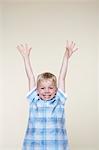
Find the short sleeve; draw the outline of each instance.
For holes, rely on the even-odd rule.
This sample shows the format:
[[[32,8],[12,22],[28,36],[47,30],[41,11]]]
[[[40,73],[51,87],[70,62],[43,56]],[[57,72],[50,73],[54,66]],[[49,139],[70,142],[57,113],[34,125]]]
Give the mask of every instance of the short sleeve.
[[[60,89],[58,89],[56,96],[58,99],[58,101],[59,99],[64,106],[66,99],[67,101],[67,94],[65,93]]]
[[[36,102],[37,101],[39,97],[38,98],[36,87],[34,88],[27,93],[26,97],[31,105],[32,102]]]

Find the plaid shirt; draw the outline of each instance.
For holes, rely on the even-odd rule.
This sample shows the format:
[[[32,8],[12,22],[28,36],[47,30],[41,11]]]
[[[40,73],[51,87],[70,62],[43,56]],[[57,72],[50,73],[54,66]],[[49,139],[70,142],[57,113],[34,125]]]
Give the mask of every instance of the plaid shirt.
[[[67,97],[59,88],[54,98],[50,100],[42,100],[37,94],[37,93],[36,89],[31,90],[33,91],[28,92],[27,97],[29,101],[30,107],[29,111],[29,115],[28,126],[26,131],[22,150],[69,150],[67,135],[65,127],[65,122],[64,107],[65,99],[66,101]]]

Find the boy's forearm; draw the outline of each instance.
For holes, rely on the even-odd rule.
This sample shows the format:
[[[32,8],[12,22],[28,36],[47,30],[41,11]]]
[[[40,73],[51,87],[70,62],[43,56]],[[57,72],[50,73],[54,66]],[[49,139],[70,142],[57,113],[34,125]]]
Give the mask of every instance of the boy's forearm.
[[[68,64],[68,58],[64,55],[61,67],[59,75],[59,79],[60,78],[63,80],[65,80],[67,72]]]
[[[31,65],[29,56],[27,56],[23,58],[24,60],[25,70],[28,78],[29,84],[29,90],[31,90],[34,86],[35,88],[35,79]]]
[[[58,86],[61,90],[65,92],[65,80],[67,72],[68,64],[68,59],[66,55],[64,53],[64,55],[61,67],[58,80]]]

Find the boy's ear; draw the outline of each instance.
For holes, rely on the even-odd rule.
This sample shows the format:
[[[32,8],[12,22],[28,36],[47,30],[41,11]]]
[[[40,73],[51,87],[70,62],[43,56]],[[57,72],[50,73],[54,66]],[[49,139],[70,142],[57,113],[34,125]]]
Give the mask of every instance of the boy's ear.
[[[56,93],[58,89],[56,86]]]
[[[38,89],[36,89],[37,93],[37,96],[39,94]]]

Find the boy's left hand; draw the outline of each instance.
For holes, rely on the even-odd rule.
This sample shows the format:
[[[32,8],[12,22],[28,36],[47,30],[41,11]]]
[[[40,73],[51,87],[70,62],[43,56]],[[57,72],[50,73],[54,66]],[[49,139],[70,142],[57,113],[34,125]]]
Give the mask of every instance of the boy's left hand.
[[[75,47],[75,43],[73,41],[69,43],[68,40],[66,44],[66,49],[65,53],[68,59],[69,59],[74,52],[78,50],[79,49]]]

